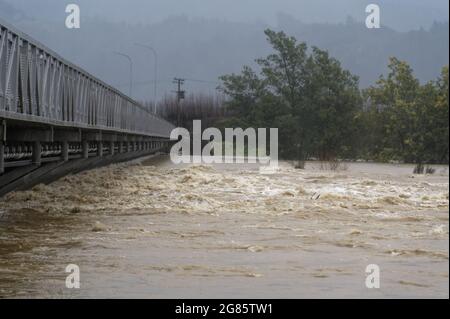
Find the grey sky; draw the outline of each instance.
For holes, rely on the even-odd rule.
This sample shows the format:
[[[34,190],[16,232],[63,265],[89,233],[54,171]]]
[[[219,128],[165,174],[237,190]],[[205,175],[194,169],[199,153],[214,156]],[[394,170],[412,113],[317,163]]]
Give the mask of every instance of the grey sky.
[[[306,23],[317,22],[327,22],[331,23],[342,22],[349,16],[361,21],[365,19],[364,7],[370,3],[376,3],[380,5],[382,12],[382,23],[399,30],[404,31],[421,27],[428,28],[434,20],[439,21],[448,21],[449,4],[448,0],[38,0],[3,0],[39,19],[62,19],[65,5],[69,3],[76,3],[80,5],[84,15],[91,16],[97,16],[107,20],[122,21],[129,23],[156,23],[172,15],[185,15],[191,17],[201,17],[211,19],[222,19],[241,22],[250,22],[261,21],[273,25],[277,23],[277,13],[287,13]]]
[[[105,81],[128,93],[128,63],[111,52],[118,51],[126,53],[132,57],[134,62],[134,97],[145,99],[153,98],[154,60],[150,53],[134,45],[135,42],[150,44],[158,51],[158,95],[172,94],[173,88],[172,78],[176,76],[203,80],[186,82],[185,88],[189,92],[198,91],[214,94],[219,76],[233,72],[239,72],[244,64],[255,67],[254,59],[271,53],[263,32],[266,27],[282,30],[302,41],[328,51],[353,73],[359,76],[361,86],[366,87],[374,83],[385,70],[390,55],[409,62],[422,82],[437,78],[443,65],[448,64],[448,22],[430,28],[434,21],[448,21],[448,0],[0,0],[0,16],[73,62]],[[376,31],[367,29],[363,22],[366,17],[365,8],[368,3],[380,4],[382,25],[390,27]],[[70,3],[78,3],[81,9],[81,30],[68,30],[65,26],[65,6]],[[350,20],[343,24],[350,15],[358,22]],[[409,31],[422,27],[426,30]]]

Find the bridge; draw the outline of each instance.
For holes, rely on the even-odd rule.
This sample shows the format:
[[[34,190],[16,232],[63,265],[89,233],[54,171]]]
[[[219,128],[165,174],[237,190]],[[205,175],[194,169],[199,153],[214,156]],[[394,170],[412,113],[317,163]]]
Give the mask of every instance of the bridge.
[[[94,167],[127,160],[161,151],[168,147],[170,133],[174,126],[168,122],[156,116],[137,102],[73,64],[22,32],[0,20],[0,196],[14,190],[26,189],[38,183],[48,183],[65,175]]]

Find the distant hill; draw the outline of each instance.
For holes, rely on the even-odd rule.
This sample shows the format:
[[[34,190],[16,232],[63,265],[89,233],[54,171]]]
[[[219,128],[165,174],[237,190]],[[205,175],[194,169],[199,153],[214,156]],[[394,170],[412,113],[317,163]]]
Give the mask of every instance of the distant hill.
[[[236,22],[214,19],[190,18],[186,16],[173,16],[151,24],[115,22],[99,18],[83,17],[81,30],[69,30],[64,27],[64,14],[61,19],[22,18],[26,15],[4,1],[0,0],[0,15],[65,57],[127,93],[128,87],[128,68],[126,60],[114,55],[112,51],[121,51],[133,57],[135,69],[134,76],[134,97],[141,99],[152,99],[153,59],[151,53],[132,45],[136,42],[152,45],[159,53],[159,71],[158,95],[170,94],[174,87],[170,80],[175,76],[184,77],[197,81],[186,81],[186,89],[191,92],[195,91],[214,92],[218,76],[233,72],[238,72],[244,64],[252,65],[255,58],[267,55],[270,51],[262,31],[270,25],[263,22]],[[350,17],[346,21],[339,23],[304,23],[290,15],[280,13],[276,17],[275,29],[280,29],[302,41],[329,50],[331,54],[340,60],[344,66],[360,77],[361,86],[366,87],[374,82],[385,71],[389,56],[395,56],[409,62],[422,82],[436,78],[440,72],[441,67],[449,63],[449,23],[435,23],[427,29],[418,29],[414,31],[400,32],[385,26],[378,30],[364,28],[364,23]],[[27,15],[33,11],[27,11]]]
[[[221,19],[236,22],[249,22],[262,21],[275,26],[277,14],[290,14],[305,23],[329,23],[333,24],[344,22],[348,15],[361,22],[365,19],[365,7],[371,3],[376,3],[381,6],[382,22],[398,31],[408,31],[422,27],[428,29],[434,21],[448,21],[449,4],[448,0],[306,0],[180,0],[77,0],[73,2],[79,4],[85,17],[100,17],[109,21],[116,22],[151,24],[161,22],[169,16],[185,15],[192,18],[205,17],[212,19]],[[71,2],[58,0],[1,0],[4,2],[12,4],[17,8],[32,15],[41,20],[60,20],[66,4]]]

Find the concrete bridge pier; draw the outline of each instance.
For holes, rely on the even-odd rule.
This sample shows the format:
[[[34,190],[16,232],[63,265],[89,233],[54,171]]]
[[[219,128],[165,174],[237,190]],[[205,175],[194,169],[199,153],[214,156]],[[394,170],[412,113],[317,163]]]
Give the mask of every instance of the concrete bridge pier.
[[[68,162],[69,160],[69,142],[67,140],[62,142],[61,153],[62,160],[65,162]]]
[[[40,141],[35,141],[33,142],[32,159],[32,164],[37,165],[41,165],[41,160],[42,146]]]
[[[82,155],[83,159],[88,159],[89,157],[89,142],[87,140],[83,140],[82,143]]]
[[[5,146],[3,141],[0,141],[0,175],[4,173],[5,168],[4,161],[4,152]]]
[[[97,144],[97,156],[99,157],[103,157],[103,143],[102,141],[98,141]]]
[[[110,149],[109,155],[112,156],[115,154],[115,143],[114,141],[110,141],[109,151]]]

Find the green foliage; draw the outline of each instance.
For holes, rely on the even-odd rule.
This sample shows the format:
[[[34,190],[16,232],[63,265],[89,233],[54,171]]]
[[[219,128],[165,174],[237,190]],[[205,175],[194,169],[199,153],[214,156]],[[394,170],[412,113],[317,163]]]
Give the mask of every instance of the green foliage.
[[[244,67],[240,75],[233,74],[221,77],[223,92],[229,96],[229,108],[235,112],[236,124],[252,127],[279,127],[281,155],[286,158],[297,158],[302,160],[312,156],[323,158],[333,158],[351,147],[355,128],[355,119],[361,101],[358,86],[358,79],[342,68],[337,60],[329,56],[327,52],[314,47],[310,53],[306,44],[297,42],[295,38],[286,36],[283,32],[265,30],[267,38],[275,52],[264,58],[256,60],[261,69],[259,75],[249,67]]]
[[[395,58],[390,58],[388,75],[379,79],[375,85],[361,92],[358,87],[358,78],[342,68],[340,62],[332,57],[327,52],[315,47],[308,49],[307,45],[281,32],[266,30],[267,39],[273,49],[273,53],[256,61],[259,66],[259,73],[245,65],[241,73],[222,76],[222,91],[229,97],[228,106],[233,115],[225,124],[243,127],[279,127],[280,155],[284,158],[294,158],[302,161],[313,156],[322,160],[332,160],[338,158],[363,158],[381,161],[393,160],[418,163],[448,163],[449,132],[448,117],[448,67],[443,68],[441,76],[438,80],[421,85],[408,64]]]
[[[372,156],[383,160],[393,159],[420,164],[425,163],[448,163],[448,73],[448,67],[443,68],[441,78],[434,82],[429,82],[423,85],[414,77],[413,72],[407,63],[392,57],[389,64],[389,73],[387,78],[380,78],[376,86],[371,87],[364,92],[365,97],[370,101],[370,109],[365,113],[366,120],[373,123],[367,130],[368,139],[373,143],[367,145],[371,150]],[[378,147],[373,147],[374,143]]]

